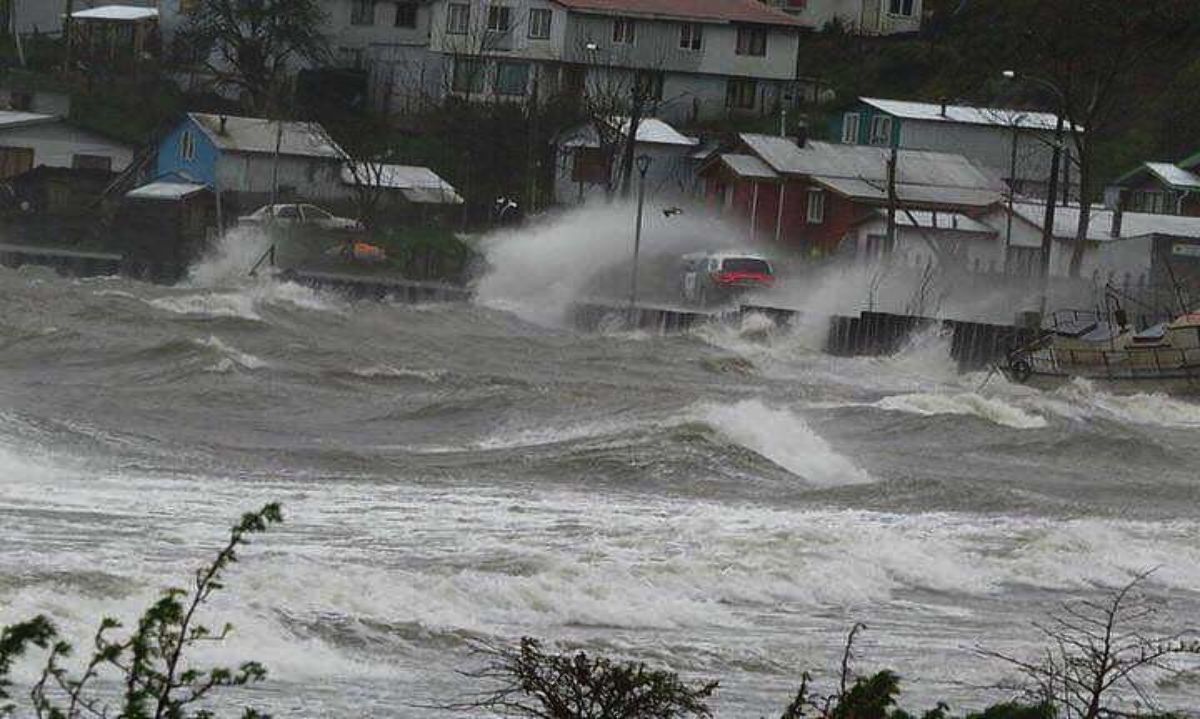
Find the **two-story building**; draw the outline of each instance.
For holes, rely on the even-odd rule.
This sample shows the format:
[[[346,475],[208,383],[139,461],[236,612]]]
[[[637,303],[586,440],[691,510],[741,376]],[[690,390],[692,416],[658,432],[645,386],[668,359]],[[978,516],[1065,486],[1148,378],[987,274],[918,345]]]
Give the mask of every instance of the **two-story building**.
[[[394,112],[453,96],[471,100],[518,101],[537,95],[624,92],[632,82],[645,83],[655,115],[672,122],[734,114],[759,114],[777,111],[779,102],[799,100],[795,79],[800,35],[807,21],[755,0],[323,0],[336,62],[368,70],[375,105]],[[164,0],[164,15],[178,10],[181,0]],[[178,27],[179,18],[164,19],[164,27]]]
[[[700,170],[709,204],[746,221],[749,237],[822,254],[834,252],[844,240],[851,239],[854,227],[877,215],[877,210],[893,205],[899,214],[921,210],[933,213],[981,215],[1004,197],[1004,185],[998,177],[959,154],[914,150],[897,150],[893,189],[889,187],[891,149],[880,147],[843,144],[752,134],[740,134],[736,148],[716,156]]]
[[[1017,193],[1035,197],[1044,196],[1048,184],[1058,119],[1055,114],[1003,108],[991,108],[870,98],[860,98],[858,103],[835,119],[833,136],[846,144],[958,153],[999,176]],[[1071,178],[1069,168],[1064,175],[1077,188],[1077,176]],[[1071,161],[1067,159],[1061,166],[1071,168]]]
[[[915,33],[921,30],[924,11],[923,0],[769,0],[771,4],[801,19],[804,23],[817,28],[823,28],[836,23],[850,33],[866,35],[886,35]]]
[[[1146,162],[1115,180],[1106,190],[1106,203],[1111,209],[1120,205],[1123,209],[1135,212],[1200,217],[1200,152],[1177,163],[1161,162]]]

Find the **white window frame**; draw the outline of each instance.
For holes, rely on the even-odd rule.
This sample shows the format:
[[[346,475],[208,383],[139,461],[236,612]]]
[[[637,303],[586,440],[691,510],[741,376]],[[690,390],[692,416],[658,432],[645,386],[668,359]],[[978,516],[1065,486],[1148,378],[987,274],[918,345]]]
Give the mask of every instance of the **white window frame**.
[[[757,82],[754,78],[736,77],[732,77],[727,80],[726,100],[726,104],[728,108],[739,110],[753,110],[757,108],[758,104],[758,92],[759,88]],[[735,87],[742,89],[747,88],[751,88],[751,100],[749,104],[741,104],[740,100],[744,97],[741,91],[734,92]]]
[[[529,25],[528,36],[531,39],[542,40],[547,40],[551,38],[553,19],[553,10],[546,8],[531,8],[529,12]]]
[[[447,26],[446,33],[452,35],[464,35],[468,34],[470,27],[470,5],[467,3],[450,3],[447,7]]]
[[[914,17],[916,0],[890,0],[889,7],[889,14],[893,16],[906,17]]]
[[[842,144],[859,144],[860,133],[861,129],[861,115],[857,112],[848,112],[843,114],[842,137]]]
[[[181,160],[188,162],[195,160],[196,155],[195,136],[191,130],[185,130],[182,134],[180,139],[179,152]]]
[[[510,31],[512,26],[512,11],[510,7],[506,5],[497,3],[492,3],[487,6],[487,28],[488,32],[506,33]]]
[[[806,220],[808,224],[823,224],[825,220],[825,194],[824,190],[818,188],[808,189],[807,197]]]
[[[680,26],[680,41],[679,45],[680,49],[692,52],[703,50],[703,25],[700,23],[683,22]]]
[[[736,30],[735,49],[735,54],[740,56],[755,57],[767,57],[769,33],[767,28],[752,26],[738,26]],[[761,47],[756,48],[755,38],[761,37]]]
[[[613,19],[612,43],[617,44],[621,44],[632,45],[636,43],[636,23],[634,19],[625,17],[617,17]]]
[[[873,115],[871,119],[869,141],[869,145],[887,147],[891,146],[894,129],[893,118],[887,115]]]
[[[494,85],[495,93],[500,96],[513,97],[522,97],[527,95],[529,91],[529,81],[531,73],[531,67],[529,62],[516,62],[502,61],[496,63],[496,71]],[[524,84],[515,92],[509,92],[501,87],[501,77],[504,67],[524,67]]]

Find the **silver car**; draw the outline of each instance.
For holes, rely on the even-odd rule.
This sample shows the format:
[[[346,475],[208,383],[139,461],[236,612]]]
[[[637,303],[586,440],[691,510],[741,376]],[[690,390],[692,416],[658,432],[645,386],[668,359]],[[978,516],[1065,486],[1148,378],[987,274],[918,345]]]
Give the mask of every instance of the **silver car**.
[[[283,227],[307,228],[334,231],[362,231],[364,227],[361,222],[348,218],[336,216],[326,210],[310,204],[276,204],[263,206],[251,214],[238,218],[239,225],[252,226],[262,226],[273,225]]]

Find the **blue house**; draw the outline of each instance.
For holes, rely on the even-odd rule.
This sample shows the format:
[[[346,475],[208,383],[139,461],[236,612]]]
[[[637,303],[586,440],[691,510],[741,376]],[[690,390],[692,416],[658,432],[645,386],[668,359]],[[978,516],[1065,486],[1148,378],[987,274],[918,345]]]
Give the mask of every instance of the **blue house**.
[[[834,141],[850,144],[956,153],[966,157],[979,166],[990,170],[1017,192],[1035,196],[1043,193],[1048,180],[1057,118],[1056,114],[1004,108],[990,108],[869,98],[860,98],[856,104],[834,119],[831,127]]]
[[[276,197],[290,201],[336,202],[348,199],[352,190],[340,179],[347,156],[318,123],[273,121],[269,119],[190,113],[158,144],[155,178],[172,178],[208,186],[244,210],[266,203],[277,187]]]

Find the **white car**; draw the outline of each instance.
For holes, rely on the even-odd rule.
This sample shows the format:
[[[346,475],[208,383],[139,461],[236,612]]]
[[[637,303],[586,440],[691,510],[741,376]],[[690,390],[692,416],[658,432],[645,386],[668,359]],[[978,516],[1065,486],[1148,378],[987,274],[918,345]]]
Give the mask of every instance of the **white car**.
[[[361,222],[348,218],[336,216],[329,212],[311,204],[277,204],[264,206],[250,214],[238,218],[239,225],[258,226],[266,226],[270,224],[283,227],[301,227],[337,231],[362,231],[364,228]]]
[[[754,290],[771,288],[775,282],[774,268],[764,256],[752,252],[734,251],[690,253],[681,257],[680,270],[680,290],[683,301],[701,306],[726,302],[741,294]]]

